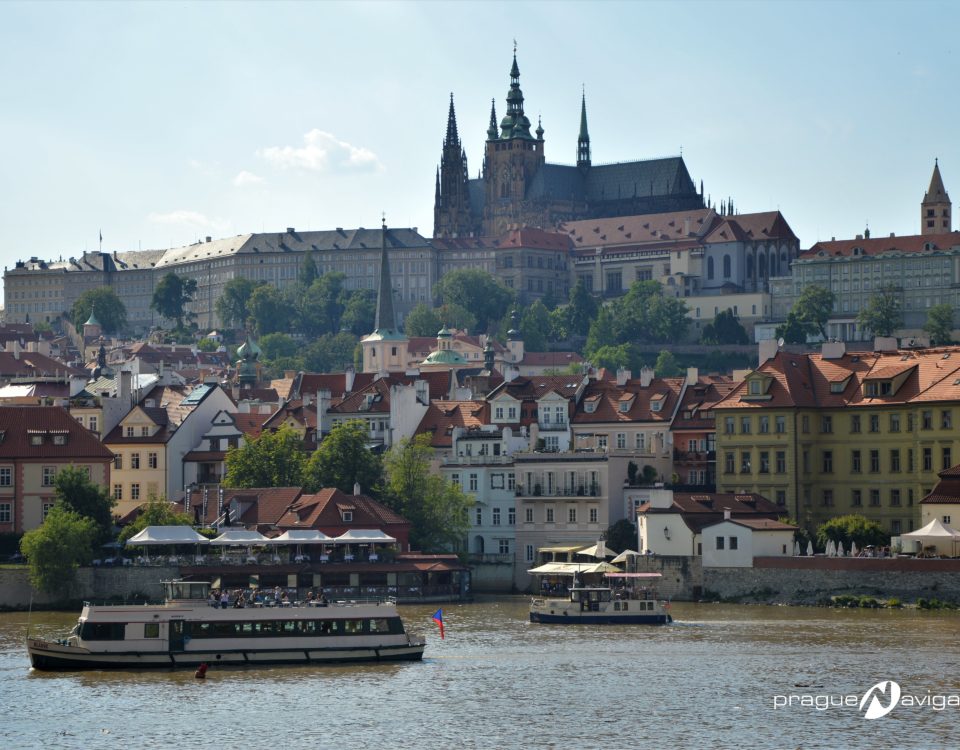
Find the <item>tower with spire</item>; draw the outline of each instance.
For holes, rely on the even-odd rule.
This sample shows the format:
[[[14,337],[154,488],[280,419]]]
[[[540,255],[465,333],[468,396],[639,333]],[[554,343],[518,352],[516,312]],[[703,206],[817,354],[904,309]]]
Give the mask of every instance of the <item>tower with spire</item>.
[[[406,370],[407,365],[409,341],[396,321],[388,254],[388,229],[384,218],[382,225],[381,256],[378,291],[374,331],[361,340],[363,360],[363,372],[372,373],[386,373]]]
[[[458,134],[453,95],[451,92],[446,133],[443,143],[440,167],[437,170],[434,213],[434,236],[447,238],[475,235],[477,227],[471,214],[467,157]]]
[[[590,144],[590,140],[588,131],[585,101],[585,90],[582,95],[582,100],[580,126],[577,150],[577,166],[581,171],[585,171],[589,169],[591,165]]]
[[[942,179],[937,160],[935,158],[935,164],[929,186],[921,204],[921,235],[947,233],[952,231],[951,203]]]

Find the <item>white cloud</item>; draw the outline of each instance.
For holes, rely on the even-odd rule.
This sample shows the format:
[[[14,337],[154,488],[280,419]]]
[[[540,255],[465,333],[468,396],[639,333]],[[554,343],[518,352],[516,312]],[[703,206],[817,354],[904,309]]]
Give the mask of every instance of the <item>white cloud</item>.
[[[283,146],[274,146],[258,150],[257,155],[273,165],[285,168],[297,168],[310,171],[322,172],[363,171],[379,171],[384,168],[377,156],[367,148],[355,146],[345,141],[340,140],[332,134],[318,129],[313,129],[304,135],[304,143],[303,147]]]
[[[245,170],[243,170],[236,175],[232,181],[234,186],[239,187],[247,187],[262,183],[264,181],[262,177]]]
[[[179,226],[191,228],[199,228],[215,230],[221,233],[230,227],[230,221],[216,218],[210,218],[199,212],[187,210],[176,210],[166,213],[152,213],[148,214],[148,220],[155,223]]]

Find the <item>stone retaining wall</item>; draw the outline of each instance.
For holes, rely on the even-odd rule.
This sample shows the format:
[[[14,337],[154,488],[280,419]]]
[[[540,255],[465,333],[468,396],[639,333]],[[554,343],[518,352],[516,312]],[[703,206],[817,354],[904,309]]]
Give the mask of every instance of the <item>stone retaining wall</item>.
[[[32,594],[34,608],[47,608],[68,605],[75,606],[77,602],[84,600],[103,600],[111,598],[131,598],[138,595],[156,599],[162,598],[160,581],[175,579],[179,574],[178,568],[163,566],[111,568],[82,568],[77,571],[76,579],[67,591],[60,595],[54,596],[34,591],[29,582],[26,565],[21,569],[0,569],[0,609],[25,609],[30,606]]]

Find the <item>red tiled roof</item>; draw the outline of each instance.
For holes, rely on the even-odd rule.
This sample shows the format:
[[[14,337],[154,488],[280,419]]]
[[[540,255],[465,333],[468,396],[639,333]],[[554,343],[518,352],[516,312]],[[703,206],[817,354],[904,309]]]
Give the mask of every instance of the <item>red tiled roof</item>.
[[[224,505],[236,500],[244,506],[241,521],[245,526],[266,526],[273,527],[302,493],[302,489],[298,487],[276,487],[272,488],[224,488]],[[202,519],[206,524],[216,520],[218,504],[218,489],[209,489],[207,496],[207,513]],[[203,490],[197,489],[190,492],[190,508],[202,507],[203,499]]]
[[[525,352],[523,358],[519,364],[523,366],[553,367],[560,368],[568,366],[571,364],[581,364],[585,361],[581,355],[575,352]]]
[[[452,447],[452,431],[454,427],[478,427],[487,423],[487,417],[489,413],[488,404],[483,401],[432,401],[420,423],[415,434],[431,434],[431,446],[435,448]]]
[[[683,383],[683,378],[654,378],[648,387],[643,387],[640,380],[629,380],[623,387],[608,381],[593,381],[588,386],[573,418],[574,424],[617,422],[669,422]],[[654,412],[651,408],[651,403],[655,400],[662,400],[661,410]],[[594,412],[587,412],[587,403],[595,406]],[[629,404],[627,412],[620,411],[623,403]]]
[[[353,519],[349,524],[354,528],[380,529],[384,526],[409,525],[408,521],[384,505],[365,495],[348,495],[336,488],[326,488],[312,495],[302,495],[277,522],[277,527],[283,529],[318,529],[343,527],[344,521],[336,505],[347,503],[352,507]]]
[[[859,248],[859,255],[874,256],[890,253],[906,253],[911,254],[944,250],[960,246],[960,232],[922,235],[913,235],[897,237],[885,237],[822,241],[815,244],[799,256],[798,260],[814,260],[832,257],[849,257],[854,255],[854,249]]]
[[[96,461],[111,461],[114,455],[91,433],[83,427],[63,407],[37,406],[0,406],[0,459],[54,459]],[[66,437],[63,444],[55,444],[54,435]],[[39,435],[43,442],[36,445],[32,444],[31,438]]]
[[[266,414],[238,412],[231,415],[237,428],[246,436],[250,438],[254,438],[259,436],[263,428],[264,424],[273,414]]]

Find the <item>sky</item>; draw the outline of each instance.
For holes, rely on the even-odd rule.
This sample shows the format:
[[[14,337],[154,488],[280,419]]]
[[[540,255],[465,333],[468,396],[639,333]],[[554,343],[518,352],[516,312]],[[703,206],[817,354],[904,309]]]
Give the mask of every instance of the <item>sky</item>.
[[[0,260],[5,267],[32,255],[49,260],[98,250],[117,251],[174,247],[201,239],[253,232],[378,226],[383,212],[388,224],[432,233],[434,187],[451,92],[472,176],[479,171],[492,97],[502,118],[515,41],[527,116],[542,117],[548,162],[575,163],[581,92],[586,98],[594,164],[682,154],[692,177],[717,202],[731,196],[738,212],[781,210],[805,248],[820,239],[852,237],[868,225],[873,235],[918,233],[920,204],[937,157],[948,192],[960,197],[959,3],[619,2],[295,2],[169,2],[0,2]]]

